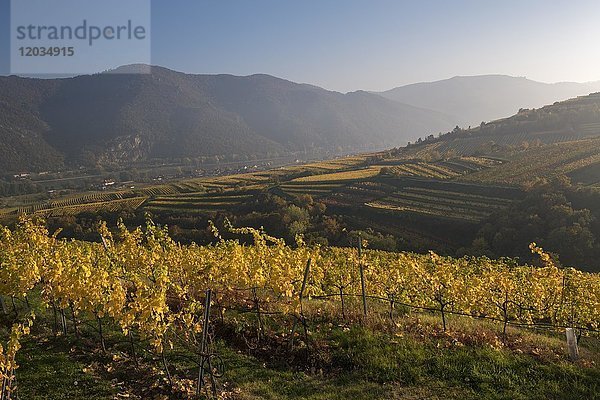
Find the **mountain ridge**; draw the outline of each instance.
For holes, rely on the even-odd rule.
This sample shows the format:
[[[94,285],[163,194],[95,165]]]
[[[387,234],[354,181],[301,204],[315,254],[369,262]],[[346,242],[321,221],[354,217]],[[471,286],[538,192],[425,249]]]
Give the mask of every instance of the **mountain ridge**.
[[[157,159],[173,159],[222,156],[252,159],[257,156],[276,156],[301,151],[317,152],[323,154],[371,150],[397,146],[424,134],[449,129],[454,121],[441,113],[403,104],[366,92],[347,94],[330,91],[309,84],[300,84],[263,74],[242,77],[231,75],[191,75],[152,65],[150,74],[103,73],[56,79],[0,77],[0,103],[5,111],[0,116],[0,143],[6,143],[2,147],[0,165],[5,171],[54,168],[58,165],[120,165]],[[36,159],[36,149],[44,150]],[[122,71],[137,66],[124,66]],[[15,119],[10,115],[22,115]]]
[[[460,126],[479,125],[482,121],[486,122],[510,116],[516,113],[520,108],[537,108],[557,101],[561,101],[581,95],[586,95],[600,90],[600,81],[586,82],[582,83],[570,82],[544,83],[525,78],[499,74],[488,74],[471,76],[457,76],[442,80],[409,84],[377,93],[389,99],[421,107],[438,111],[455,118]]]
[[[600,81],[583,84],[566,82],[549,84],[503,75],[458,76],[445,80],[412,84],[378,93],[361,90],[343,93],[264,74],[241,76],[229,74],[189,74],[158,66],[134,64],[95,74],[53,79],[42,79],[16,76],[0,77],[0,166],[4,171],[49,170],[80,166],[123,166],[160,159],[181,159],[249,160],[259,157],[275,157],[301,152],[325,156],[343,153],[377,150],[401,146],[420,137],[447,131],[456,125],[466,126],[513,115],[518,109],[544,105],[585,93],[589,89],[600,89]],[[130,74],[148,69],[150,74]],[[505,110],[506,115],[491,117]],[[468,124],[469,118],[478,122]]]

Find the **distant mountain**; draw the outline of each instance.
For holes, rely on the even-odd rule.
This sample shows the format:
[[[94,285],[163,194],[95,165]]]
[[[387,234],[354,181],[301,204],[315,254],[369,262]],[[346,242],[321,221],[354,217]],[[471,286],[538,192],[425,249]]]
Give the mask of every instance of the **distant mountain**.
[[[513,115],[521,108],[536,108],[544,105],[574,97],[600,91],[600,82],[580,83],[562,83],[550,84],[542,83],[523,78],[500,75],[484,75],[458,77],[434,82],[411,84],[386,91],[379,94],[389,99],[419,107],[435,110],[443,113],[452,116],[461,127],[476,126],[481,123]]]
[[[281,155],[297,151],[332,152],[368,150],[401,145],[422,135],[450,129],[454,121],[441,113],[403,104],[366,92],[343,94],[304,84],[299,84],[266,75],[255,75],[243,77],[227,75],[190,75],[152,66],[150,74],[118,74],[106,73],[62,79],[35,79],[12,76],[0,78],[0,169],[5,171],[55,169],[63,165],[113,165],[153,159],[176,159],[206,156],[245,157]],[[129,72],[148,66],[125,66],[115,72]]]

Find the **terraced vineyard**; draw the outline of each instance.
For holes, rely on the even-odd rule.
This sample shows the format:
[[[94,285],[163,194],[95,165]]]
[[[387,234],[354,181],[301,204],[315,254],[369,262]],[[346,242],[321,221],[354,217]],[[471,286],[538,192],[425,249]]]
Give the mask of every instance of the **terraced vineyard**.
[[[600,123],[587,123],[589,124],[585,124],[581,125],[581,131],[586,134],[591,135],[600,135]]]
[[[506,198],[488,196],[466,192],[415,187],[408,187],[384,198],[365,204],[369,207],[386,210],[417,213],[442,218],[458,219],[473,222],[479,222],[493,213],[507,208],[513,200]]]
[[[344,186],[342,183],[338,183],[316,182],[315,183],[305,182],[291,181],[293,182],[286,183],[279,186],[280,189],[285,193],[292,196],[296,196],[304,194],[308,194],[315,198],[323,197],[331,194],[335,190]]]
[[[72,196],[56,200],[52,200],[30,205],[9,209],[0,210],[0,216],[14,216],[22,214],[34,214],[50,216],[63,215],[73,215],[82,212],[103,210],[116,211],[118,207],[127,208],[137,208],[146,200],[147,196],[137,196],[130,192],[112,192],[108,193],[92,193],[79,196]]]
[[[337,172],[303,177],[295,179],[291,182],[301,182],[305,183],[320,182],[331,182],[350,181],[374,177],[380,173],[382,166],[371,166],[366,168],[355,170]]]
[[[566,144],[576,141],[583,140],[592,139],[600,135],[600,129],[597,124],[585,124],[575,132],[558,131],[532,132],[527,133],[523,132],[519,133],[502,135],[496,135],[492,138],[485,135],[455,138],[442,141],[409,148],[405,153],[405,157],[420,159],[427,159],[433,154],[451,154],[459,156],[471,156],[475,154],[493,154],[495,147],[500,147],[516,149],[523,147],[525,144],[539,146],[543,145]]]
[[[249,199],[250,194],[237,195],[240,184],[246,189],[264,189],[277,180],[284,181],[272,188],[273,193],[293,197],[306,194],[318,199],[323,199],[327,204],[346,205],[360,205],[387,195],[395,190],[394,186],[383,187],[381,183],[371,181],[381,175],[383,167],[390,170],[394,176],[445,180],[454,178],[501,163],[492,159],[476,157],[464,157],[435,162],[396,160],[388,160],[384,163],[356,169],[357,165],[362,165],[365,161],[366,157],[351,157],[324,162],[280,168],[272,171],[230,176],[209,178],[164,185],[143,189],[144,194],[155,197],[144,208],[151,212],[191,212],[196,213],[220,211],[240,205],[240,198]],[[307,176],[292,178],[296,174],[310,174]],[[346,169],[354,165],[355,169]],[[217,190],[217,193],[205,193]]]
[[[89,205],[88,209],[97,209],[97,204],[104,202],[110,203],[109,208],[118,205],[112,201],[132,198],[149,199],[144,209],[153,212],[189,212],[198,213],[224,210],[239,205],[241,197],[230,194],[245,191],[245,197],[250,192],[270,190],[275,194],[292,197],[307,193],[316,198],[328,198],[346,186],[350,185],[338,199],[328,200],[332,204],[337,201],[341,204],[354,204],[374,200],[373,196],[366,195],[362,183],[377,180],[379,176],[388,174],[398,177],[410,177],[437,180],[451,180],[501,163],[491,159],[479,157],[459,157],[443,161],[430,162],[389,157],[388,153],[373,153],[305,164],[290,165],[270,170],[230,175],[188,179],[145,186],[141,185],[117,192],[87,193],[44,202],[24,203],[5,208],[0,215],[13,216],[23,213],[30,214],[44,211],[47,215],[71,214],[87,208],[78,206]],[[121,203],[129,207],[137,202],[133,201]],[[388,172],[381,173],[385,167]]]
[[[519,147],[525,142],[530,142],[539,140],[540,144],[553,144],[567,142],[580,139],[584,139],[593,134],[581,131],[577,134],[568,133],[560,131],[557,132],[553,131],[551,132],[525,133],[506,135],[495,137],[493,141],[495,145],[506,146]],[[491,140],[483,135],[483,137],[464,139],[457,139],[454,141],[445,143],[437,148],[438,151],[443,152],[453,148],[460,154],[465,155],[472,154],[480,150],[489,147]]]
[[[395,186],[386,184],[380,182],[365,181],[350,184],[335,192],[325,200],[326,204],[334,206],[346,206],[344,207],[361,206],[377,199],[385,197],[397,189]]]
[[[324,161],[323,162],[306,164],[304,167],[307,168],[315,168],[323,170],[337,170],[349,168],[355,168],[361,166],[366,160],[367,156],[353,156],[351,157],[347,157]]]
[[[384,162],[389,167],[384,174],[399,176],[406,176],[421,177],[435,179],[452,179],[470,173],[478,171],[501,164],[502,162],[494,159],[479,157],[459,157],[441,161],[428,162],[417,160],[391,159]]]
[[[120,200],[128,197],[132,197],[131,193],[119,192],[112,192],[110,193],[97,193],[63,199],[50,201],[45,204],[42,204],[36,211],[46,208],[57,208],[81,205],[83,204],[92,203],[108,202],[116,200]]]
[[[149,201],[143,209],[150,212],[163,212],[184,213],[188,214],[190,213],[213,212],[225,210],[240,205],[251,198],[253,194],[236,192],[231,192],[227,193],[193,193],[186,195],[160,196]]]
[[[435,179],[448,179],[461,175],[457,170],[450,167],[439,164],[428,163],[424,162],[407,162],[389,168],[389,169],[386,173],[397,176],[404,176],[423,177]]]
[[[88,204],[95,204],[103,202],[110,202],[116,200],[120,200],[127,197],[132,197],[132,193],[120,192],[112,192],[108,193],[93,193],[76,196],[70,196],[65,198],[54,200],[50,200],[45,202],[17,208],[14,212],[19,213],[25,213],[30,214],[56,208],[62,208]]]
[[[43,209],[35,212],[34,215],[42,215],[46,217],[55,216],[76,215],[85,212],[95,213],[100,211],[117,212],[124,209],[137,209],[146,201],[146,197],[136,197],[131,198],[82,204],[71,205],[48,209]]]
[[[176,193],[176,189],[171,185],[158,185],[156,186],[151,186],[136,190],[136,192],[142,195],[149,196],[155,196],[172,194]]]
[[[427,179],[428,184],[436,186],[436,181],[449,180],[500,164],[501,161],[480,157],[460,157],[444,161],[430,162],[412,160],[392,159],[386,160],[382,163],[356,169],[356,165],[364,164],[366,157],[351,157],[324,162],[280,168],[272,171],[221,177],[208,178],[165,185],[144,189],[144,193],[153,197],[145,206],[145,210],[157,213],[209,213],[235,208],[252,196],[248,189],[265,189],[278,180],[283,181],[270,189],[274,194],[294,197],[305,194],[317,199],[322,199],[326,204],[340,206],[360,206],[387,197],[399,188],[393,184],[380,182],[380,177],[384,178],[389,175],[399,178]],[[239,186],[243,183],[246,191],[239,193]],[[310,174],[306,176],[294,178],[297,174]],[[198,192],[189,192],[195,188]],[[348,169],[354,164],[354,169]]]
[[[11,208],[8,208],[4,209],[0,209],[0,218],[16,213],[16,209]]]
[[[200,179],[196,181],[198,185],[209,188],[214,187],[221,187],[225,186],[229,187],[244,186],[262,184],[269,180],[271,178],[268,176],[260,175],[256,173],[250,173],[248,174],[241,174],[226,176],[207,178]]]
[[[176,182],[150,186],[135,189],[135,193],[147,196],[162,196],[203,192],[213,190],[223,190],[235,188],[241,186],[248,188],[257,185],[261,185],[265,183],[269,180],[269,176],[264,176],[258,173],[251,173],[247,174],[241,174],[217,177],[213,177],[189,179]]]
[[[266,171],[257,172],[245,175],[246,176],[251,175],[255,177],[263,179],[263,183],[268,180],[281,179],[287,180],[286,177],[302,175],[313,175],[326,174],[332,171],[341,171],[361,168],[365,163],[369,155],[365,154],[323,161],[304,164],[286,166]]]
[[[494,168],[467,175],[462,179],[469,181],[518,185],[526,183],[537,177],[549,178],[562,174],[569,174],[573,172],[600,162],[600,139],[589,139],[579,141],[549,145],[519,153],[504,165]]]

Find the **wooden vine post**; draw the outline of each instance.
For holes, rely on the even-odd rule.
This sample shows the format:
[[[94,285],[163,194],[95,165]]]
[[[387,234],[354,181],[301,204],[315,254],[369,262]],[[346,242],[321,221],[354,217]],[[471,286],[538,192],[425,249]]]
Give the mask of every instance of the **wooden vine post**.
[[[9,313],[8,309],[5,302],[4,298],[5,297],[0,295],[0,303],[3,315],[8,315]]]
[[[199,395],[202,387],[204,384],[204,362],[206,355],[207,351],[208,333],[208,328],[210,316],[210,311],[212,291],[209,288],[206,292],[205,305],[204,312],[204,316],[201,345],[200,349],[202,353],[197,385],[197,394]]]
[[[308,328],[306,323],[306,319],[303,312],[303,307],[304,291],[305,291],[308,279],[310,273],[311,259],[309,258],[305,267],[302,285],[300,290],[299,297],[300,312],[299,319],[303,326],[306,340],[308,341]],[[293,347],[294,337],[295,332],[297,323],[297,319],[292,326],[291,335],[291,347]]]
[[[358,241],[358,249],[359,267],[361,283],[362,295],[363,311],[363,315],[366,319],[367,314],[367,310],[366,291],[365,287],[364,268],[362,261],[362,238],[359,232]]]

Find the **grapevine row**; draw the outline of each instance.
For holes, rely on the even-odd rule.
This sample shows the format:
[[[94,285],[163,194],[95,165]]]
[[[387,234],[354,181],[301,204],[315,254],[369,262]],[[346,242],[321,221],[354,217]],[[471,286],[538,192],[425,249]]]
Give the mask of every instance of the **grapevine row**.
[[[299,315],[302,289],[304,298],[317,297],[333,299],[339,296],[344,315],[343,296],[362,292],[357,266],[363,265],[366,292],[369,296],[386,299],[392,304],[402,304],[440,311],[445,329],[447,313],[453,312],[503,321],[505,326],[510,323],[532,324],[537,323],[597,330],[600,324],[600,274],[585,273],[571,268],[559,268],[544,251],[532,243],[531,249],[541,257],[544,267],[521,265],[509,259],[492,260],[485,257],[449,258],[435,254],[395,253],[371,250],[364,251],[360,257],[355,248],[307,247],[301,241],[293,247],[258,230],[249,228],[231,229],[235,233],[253,240],[252,246],[236,240],[222,240],[214,227],[217,244],[206,246],[178,244],[169,237],[167,228],[159,227],[148,221],[146,226],[130,231],[121,223],[114,237],[104,223],[98,227],[101,240],[97,243],[58,239],[56,234],[50,235],[42,225],[23,218],[14,231],[0,226],[0,296],[26,300],[33,291],[40,294],[44,306],[60,310],[70,309],[74,315],[92,315],[101,320],[109,319],[127,335],[134,330],[161,355],[174,336],[192,338],[202,330],[203,293],[210,288],[215,294],[215,302],[226,309],[254,306],[259,310],[286,315]],[[15,349],[14,343],[7,353],[0,350],[0,368],[14,370],[10,352]],[[16,336],[27,332],[21,324],[12,328]],[[306,265],[310,259],[310,275],[303,286]],[[3,372],[2,377],[8,379],[10,375]]]

